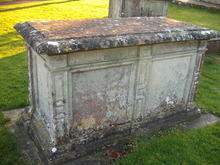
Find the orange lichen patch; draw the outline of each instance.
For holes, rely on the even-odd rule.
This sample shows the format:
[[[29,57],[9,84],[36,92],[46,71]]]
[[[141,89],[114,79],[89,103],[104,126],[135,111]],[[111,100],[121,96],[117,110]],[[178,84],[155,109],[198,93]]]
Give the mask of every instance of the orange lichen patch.
[[[96,19],[74,20],[65,20],[49,21],[29,22],[30,25],[35,29],[40,32],[44,35],[49,39],[64,39],[73,38],[88,37],[97,36],[118,35],[131,34],[146,33],[150,33],[166,31],[170,29],[171,30],[176,28],[180,28],[186,30],[192,30],[198,27],[191,25],[185,24],[176,20],[159,18],[125,18],[121,19]]]
[[[92,117],[90,117],[86,119],[82,119],[81,122],[82,123],[80,127],[83,128],[88,128],[94,125],[95,125],[96,121],[96,119],[95,118],[91,116]]]

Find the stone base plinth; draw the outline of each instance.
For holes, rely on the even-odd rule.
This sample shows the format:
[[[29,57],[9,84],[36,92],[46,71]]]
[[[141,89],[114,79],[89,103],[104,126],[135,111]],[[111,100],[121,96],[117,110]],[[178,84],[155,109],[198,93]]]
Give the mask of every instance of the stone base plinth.
[[[95,152],[99,152],[105,150],[111,149],[117,146],[116,148],[122,147],[130,142],[130,139],[137,136],[146,136],[150,135],[156,131],[160,129],[166,129],[180,123],[190,121],[197,118],[201,115],[200,110],[196,108],[185,111],[181,110],[177,112],[171,112],[162,118],[154,117],[147,121],[145,120],[140,120],[135,123],[132,127],[128,127],[114,128],[110,131],[105,133],[109,136],[101,138],[97,138],[97,140],[87,143],[78,145],[74,145],[74,142],[70,142],[66,144],[59,148],[59,152],[53,153],[48,151],[48,141],[46,141],[47,137],[44,131],[42,132],[43,125],[41,125],[39,121],[34,118],[31,119],[25,118],[22,119],[27,122],[23,125],[27,132],[34,142],[39,151],[38,152],[42,162],[49,165],[60,164],[64,164],[69,161],[74,162],[86,156],[94,154]]]

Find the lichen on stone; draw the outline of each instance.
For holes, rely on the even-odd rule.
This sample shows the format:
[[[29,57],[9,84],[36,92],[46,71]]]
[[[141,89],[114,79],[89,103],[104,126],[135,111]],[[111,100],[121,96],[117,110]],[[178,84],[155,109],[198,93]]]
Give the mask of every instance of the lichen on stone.
[[[68,20],[50,21],[26,22],[16,24],[15,28],[23,37],[26,41],[38,54],[58,55],[81,51],[101,49],[121,47],[143,45],[170,42],[193,40],[206,40],[220,37],[220,33],[216,32],[216,31],[186,23],[177,21],[172,19],[163,18],[141,17],[134,17],[130,18],[112,19],[113,18],[100,19]]]

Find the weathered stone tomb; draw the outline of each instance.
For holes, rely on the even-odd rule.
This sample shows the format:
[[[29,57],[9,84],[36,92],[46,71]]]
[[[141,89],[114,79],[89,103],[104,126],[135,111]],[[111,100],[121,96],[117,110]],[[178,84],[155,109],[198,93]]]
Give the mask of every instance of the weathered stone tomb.
[[[156,17],[163,16],[164,18],[167,14],[168,8],[168,0],[110,0],[109,3],[109,16],[110,18],[129,17],[143,17],[141,16]]]
[[[19,23],[14,26],[27,42],[29,63],[30,91],[31,108],[29,112],[31,119],[30,126],[33,136],[49,162],[61,162],[65,160],[76,158],[98,149],[102,146],[155,128],[168,126],[178,121],[184,120],[189,117],[198,113],[194,100],[204,54],[206,50],[207,40],[220,36],[217,32],[204,28],[165,18],[131,17],[132,18],[114,19],[62,20],[58,21],[47,21]]]

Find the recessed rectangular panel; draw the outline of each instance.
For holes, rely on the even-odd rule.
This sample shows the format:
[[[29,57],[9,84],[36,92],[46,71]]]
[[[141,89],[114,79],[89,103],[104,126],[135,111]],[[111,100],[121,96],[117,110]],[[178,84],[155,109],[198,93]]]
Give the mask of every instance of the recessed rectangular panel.
[[[166,10],[164,14],[164,8],[166,4],[165,4],[166,2],[161,1],[157,1],[153,0],[155,1],[151,1],[147,4],[149,9],[149,15],[152,16],[165,16],[166,14]]]
[[[73,94],[72,98],[73,124],[73,128],[89,128],[107,126],[111,124],[123,123],[128,120],[128,116],[129,104],[128,106],[131,69],[131,65],[125,65],[127,66],[114,67],[102,69],[93,70],[81,72],[77,72],[72,74],[72,89]]]
[[[188,76],[189,68],[191,57],[189,56],[187,57],[173,59],[169,59],[156,61],[153,61],[150,76],[150,81],[147,92],[147,109],[149,112],[157,108],[164,107],[175,107],[176,105],[184,103],[185,99],[185,89],[187,85],[187,83],[192,83],[186,80],[188,80]]]
[[[131,16],[141,16],[141,1],[143,0],[129,0],[125,1],[123,5],[124,6],[123,10],[124,8],[124,16],[128,17]]]

